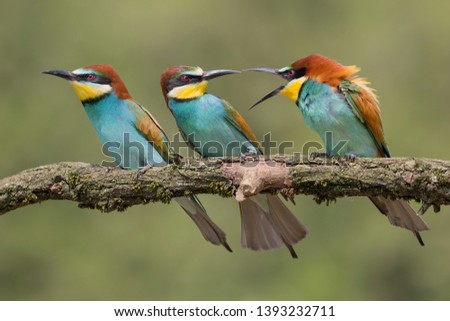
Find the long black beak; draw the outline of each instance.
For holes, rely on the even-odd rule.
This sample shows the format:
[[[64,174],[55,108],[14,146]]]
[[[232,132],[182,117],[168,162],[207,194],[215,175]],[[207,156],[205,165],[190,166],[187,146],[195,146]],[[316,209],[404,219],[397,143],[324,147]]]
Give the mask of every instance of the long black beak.
[[[53,75],[68,80],[78,80],[78,76],[69,71],[59,70],[46,70],[48,71],[44,71],[41,73]]]
[[[247,69],[242,70],[245,71],[251,71],[262,72],[269,73],[277,75],[280,75],[278,70],[277,69],[269,68],[249,68]]]
[[[283,85],[274,90],[273,90],[255,103],[248,109],[251,109],[255,107],[267,99],[274,96],[284,89],[285,85]],[[272,68],[248,68],[241,71],[255,71],[264,72],[275,75],[280,76],[280,72],[276,69]]]
[[[203,80],[208,80],[216,78],[222,76],[230,74],[233,74],[240,73],[240,71],[223,69],[218,69],[220,70],[213,70],[205,71],[202,77]]]
[[[255,107],[259,104],[268,99],[276,95],[285,88],[285,85],[283,85],[270,92],[263,97],[255,103],[249,108],[249,110]]]
[[[274,90],[267,94],[251,106],[249,109],[253,108],[264,101],[276,95],[281,91],[284,89],[285,85],[282,85]],[[270,68],[249,68],[247,69],[242,70],[245,71],[250,71],[263,72],[273,74],[280,76],[278,69]]]

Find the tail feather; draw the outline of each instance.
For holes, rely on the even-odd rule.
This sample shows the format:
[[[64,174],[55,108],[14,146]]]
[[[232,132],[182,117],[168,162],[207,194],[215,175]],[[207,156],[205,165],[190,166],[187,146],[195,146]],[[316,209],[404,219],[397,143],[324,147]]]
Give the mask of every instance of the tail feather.
[[[269,219],[267,215],[263,210],[251,197],[239,203],[241,216],[241,243],[242,247],[251,249],[256,251],[261,250],[268,250],[278,248],[284,245],[280,236],[275,229],[272,223]]]
[[[226,234],[210,219],[205,210],[198,199],[194,195],[189,197],[178,197],[174,199],[185,211],[194,222],[197,226],[205,239],[213,244],[218,245],[223,245],[228,251],[232,252],[232,250],[228,244],[226,240]]]
[[[393,225],[407,229],[413,232],[416,237],[421,245],[425,245],[424,244],[421,237],[419,233],[421,231],[429,230],[428,226],[423,220],[410,206],[405,200],[390,200],[380,196],[374,197],[369,197],[370,199],[380,211],[382,214],[386,215],[390,223]]]
[[[290,211],[277,196],[266,194],[258,194],[240,203],[241,212],[242,232],[241,242],[243,247],[255,250],[268,250],[278,248],[284,244],[289,250],[293,258],[299,258],[292,246],[307,236],[307,229]]]
[[[280,233],[285,243],[292,245],[297,243],[306,237],[307,233],[308,233],[307,229],[276,195],[266,194],[270,210],[270,214]]]

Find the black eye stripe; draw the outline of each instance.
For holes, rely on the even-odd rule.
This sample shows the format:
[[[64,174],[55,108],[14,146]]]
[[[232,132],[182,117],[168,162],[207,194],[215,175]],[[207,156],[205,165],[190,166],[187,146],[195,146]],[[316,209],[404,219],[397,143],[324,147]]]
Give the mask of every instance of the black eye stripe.
[[[198,75],[184,74],[183,74],[178,77],[177,77],[179,81],[182,81],[180,82],[185,83],[185,80],[184,82],[183,77],[188,76],[190,79],[189,83],[190,82],[200,81],[202,77]]]
[[[107,77],[91,73],[87,74],[83,74],[79,75],[78,76],[80,80],[87,81],[92,83],[103,84],[111,84],[111,80]],[[92,79],[88,79],[93,76],[95,77]]]
[[[97,78],[96,83],[101,84],[111,84],[111,80],[109,78],[102,76],[98,76],[98,80]]]
[[[296,78],[298,78],[302,77],[306,75],[306,71],[307,71],[305,67],[301,68],[296,70]]]
[[[196,83],[200,82],[202,80],[202,76],[196,75],[186,74],[182,74],[178,76],[167,81],[166,84],[167,91],[170,91],[175,88],[189,84]],[[191,79],[187,82],[183,80],[183,77],[187,75]]]
[[[283,78],[290,80],[296,79],[302,77],[306,75],[306,71],[307,71],[305,67],[298,69],[291,69],[287,70],[282,73]],[[294,71],[294,73],[291,72]]]

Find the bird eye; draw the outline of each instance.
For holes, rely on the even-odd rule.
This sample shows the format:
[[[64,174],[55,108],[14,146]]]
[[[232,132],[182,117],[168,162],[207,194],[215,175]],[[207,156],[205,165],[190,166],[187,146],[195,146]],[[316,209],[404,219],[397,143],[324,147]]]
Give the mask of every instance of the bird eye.
[[[295,78],[296,74],[296,71],[294,69],[290,69],[285,71],[280,75],[283,77],[283,78],[289,81]]]
[[[190,81],[191,79],[192,78],[188,75],[183,75],[182,77],[182,81],[186,82],[186,83]]]
[[[88,81],[92,81],[97,77],[93,74],[88,74],[86,78]]]

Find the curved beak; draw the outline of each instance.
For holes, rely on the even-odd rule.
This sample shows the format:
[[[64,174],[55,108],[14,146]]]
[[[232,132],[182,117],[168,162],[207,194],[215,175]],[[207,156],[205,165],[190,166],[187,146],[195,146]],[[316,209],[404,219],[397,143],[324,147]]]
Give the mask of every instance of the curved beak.
[[[279,71],[277,69],[271,68],[250,68],[242,70],[245,71],[250,71],[263,72],[272,74],[279,75]]]
[[[202,77],[203,80],[208,80],[216,78],[222,76],[230,74],[233,74],[240,73],[240,71],[223,69],[218,69],[220,70],[211,70],[205,71]]]
[[[257,105],[270,98],[276,95],[280,92],[285,88],[285,85],[283,85],[270,92],[263,97],[251,106],[249,109],[250,110],[257,106]]]
[[[59,70],[48,70],[41,73],[45,74],[49,74],[52,75],[68,80],[74,81],[78,80],[78,76],[69,71]]]
[[[280,92],[285,88],[285,85],[283,85],[270,92],[263,97],[251,106],[249,109],[251,109],[255,107],[259,104],[268,99],[276,95]],[[270,68],[250,68],[242,70],[245,71],[250,71],[263,72],[273,74],[280,76],[280,73],[278,69]]]

